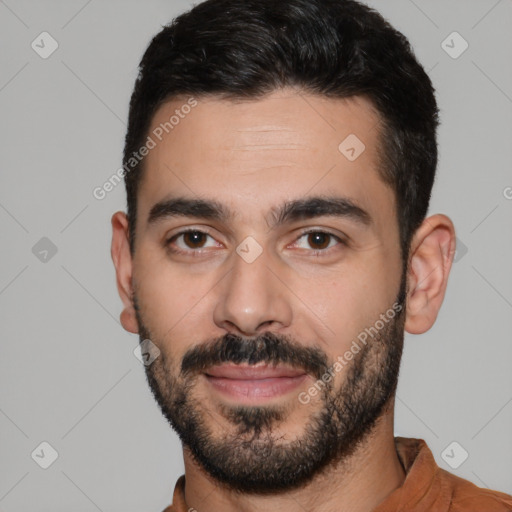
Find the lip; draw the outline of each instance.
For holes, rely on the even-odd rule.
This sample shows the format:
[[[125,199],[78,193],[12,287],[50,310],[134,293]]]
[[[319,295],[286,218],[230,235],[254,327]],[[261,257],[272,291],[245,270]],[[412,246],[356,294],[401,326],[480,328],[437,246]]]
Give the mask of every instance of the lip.
[[[266,400],[287,394],[299,386],[308,377],[304,371],[282,366],[275,367],[264,364],[259,366],[224,365],[212,367],[204,373],[207,380],[215,390],[228,397],[247,403],[257,401]]]
[[[231,379],[244,380],[254,380],[274,378],[292,377],[296,377],[300,375],[305,375],[305,371],[284,366],[272,366],[265,364],[256,366],[254,365],[243,365],[223,364],[225,365],[215,366],[207,370],[205,373],[208,376]]]

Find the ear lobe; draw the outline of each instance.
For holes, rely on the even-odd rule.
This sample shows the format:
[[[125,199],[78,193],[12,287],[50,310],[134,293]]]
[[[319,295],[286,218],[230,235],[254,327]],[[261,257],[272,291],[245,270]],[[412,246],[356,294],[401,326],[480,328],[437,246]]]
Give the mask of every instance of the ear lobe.
[[[455,230],[452,222],[446,215],[438,214],[425,219],[414,235],[411,245],[411,252],[408,271],[408,291],[405,326],[405,330],[412,334],[421,334],[431,328],[436,319],[444,297],[455,252]]]
[[[112,234],[111,255],[116,271],[116,280],[118,292],[123,303],[124,308],[120,316],[120,320],[124,329],[131,333],[138,334],[139,330],[132,298],[133,294],[132,280],[133,264],[129,246],[129,239],[128,222],[125,212],[119,211],[112,216],[111,222],[113,231]]]

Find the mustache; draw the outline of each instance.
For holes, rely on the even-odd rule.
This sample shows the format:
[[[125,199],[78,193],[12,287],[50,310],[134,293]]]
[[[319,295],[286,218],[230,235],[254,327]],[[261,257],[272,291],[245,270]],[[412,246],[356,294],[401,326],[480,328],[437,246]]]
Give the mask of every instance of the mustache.
[[[181,373],[184,377],[192,373],[201,373],[210,367],[224,363],[232,363],[236,364],[245,363],[251,365],[261,362],[274,365],[283,364],[298,369],[303,370],[319,379],[328,369],[327,355],[318,348],[301,346],[288,337],[268,332],[256,338],[244,338],[231,333],[194,347],[187,351],[182,360]]]

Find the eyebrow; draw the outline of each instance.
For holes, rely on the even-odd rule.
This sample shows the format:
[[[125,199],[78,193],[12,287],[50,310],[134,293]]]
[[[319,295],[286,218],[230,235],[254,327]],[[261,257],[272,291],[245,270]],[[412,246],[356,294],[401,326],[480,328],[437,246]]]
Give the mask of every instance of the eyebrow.
[[[291,222],[325,216],[344,218],[354,221],[364,227],[372,225],[372,219],[369,213],[349,199],[344,197],[330,196],[314,196],[288,201],[280,206],[271,209],[267,223],[272,228]],[[235,216],[224,204],[212,199],[199,199],[183,197],[177,197],[164,200],[155,204],[150,211],[147,223],[151,225],[163,220],[178,217],[190,217],[221,222],[225,223]]]

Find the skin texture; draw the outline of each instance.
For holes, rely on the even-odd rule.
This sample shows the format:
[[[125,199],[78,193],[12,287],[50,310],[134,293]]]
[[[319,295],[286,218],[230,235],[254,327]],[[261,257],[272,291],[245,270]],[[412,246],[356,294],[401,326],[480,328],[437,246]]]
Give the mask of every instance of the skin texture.
[[[198,105],[145,157],[145,173],[139,189],[135,255],[129,255],[127,216],[121,211],[112,216],[112,254],[117,276],[117,285],[124,307],[120,320],[127,331],[150,337],[162,353],[148,371],[163,400],[172,396],[172,383],[185,385],[212,442],[237,438],[237,424],[229,413],[238,403],[219,394],[197,371],[187,378],[180,372],[183,356],[229,334],[248,340],[270,333],[291,341],[291,347],[322,354],[329,365],[349,349],[354,339],[392,307],[399,293],[403,269],[400,251],[394,191],[382,182],[377,172],[379,117],[365,98],[329,99],[286,88],[254,101],[237,101],[198,97]],[[369,511],[403,482],[404,473],[394,448],[393,435],[394,400],[392,395],[359,443],[298,487],[266,495],[238,492],[212,476],[184,445],[187,505],[199,511],[261,511],[276,507],[285,512],[300,509]],[[438,214],[427,218],[413,236],[406,275],[407,297],[403,316],[394,325],[416,335],[433,326],[444,296],[455,249],[454,226],[448,217]],[[267,407],[280,412],[266,432],[275,442],[285,445],[303,437],[311,420],[326,407],[326,395],[321,392],[302,405],[297,394],[310,388],[318,376],[308,372],[306,380],[294,391],[267,401]],[[368,212],[372,221],[367,227],[350,219],[326,216],[297,221],[269,229],[270,210],[289,200],[328,195],[344,196]],[[188,217],[169,218],[149,225],[146,220],[154,203],[176,196],[217,200],[234,212],[233,218],[224,222]],[[384,356],[391,343],[401,343],[400,336],[383,330],[381,343],[368,344],[375,351],[362,367],[376,375],[388,365]],[[187,254],[172,253],[164,243],[186,227],[204,231],[211,235],[196,245],[183,236],[173,242]],[[354,161],[349,161],[337,148],[349,134],[355,134],[365,145],[365,151]],[[240,257],[235,248],[249,235],[261,246],[262,252],[251,264]],[[188,100],[179,97],[162,105],[155,115],[149,132],[167,119]],[[357,360],[351,360],[332,380],[333,397],[350,389],[348,379]],[[301,236],[303,228],[315,228],[341,238],[346,244],[328,238],[323,250],[307,235]],[[361,379],[368,387],[373,381]]]

